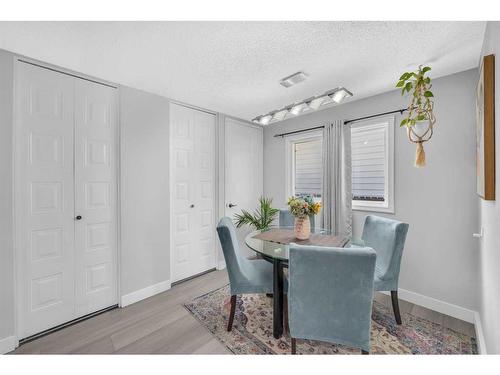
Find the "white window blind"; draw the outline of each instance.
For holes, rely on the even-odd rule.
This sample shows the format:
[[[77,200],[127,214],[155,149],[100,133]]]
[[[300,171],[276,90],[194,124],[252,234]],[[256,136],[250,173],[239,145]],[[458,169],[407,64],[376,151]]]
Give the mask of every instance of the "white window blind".
[[[322,138],[317,138],[315,139],[293,143],[294,167],[294,192],[295,196],[302,196],[309,195],[317,198],[321,197],[322,187]]]
[[[388,173],[388,122],[362,126],[353,126],[351,134],[352,158],[352,187],[353,201],[361,201],[360,204],[364,202],[386,202],[388,191],[387,187]]]

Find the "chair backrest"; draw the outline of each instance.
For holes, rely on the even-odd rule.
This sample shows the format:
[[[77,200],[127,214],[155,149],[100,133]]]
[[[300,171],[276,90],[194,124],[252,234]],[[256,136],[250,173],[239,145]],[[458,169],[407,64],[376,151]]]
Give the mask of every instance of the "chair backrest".
[[[282,227],[293,227],[295,222],[295,218],[288,209],[280,209],[279,216],[279,226]],[[310,220],[311,229],[315,229],[315,215],[311,215],[309,216]]]
[[[249,260],[244,257],[241,253],[236,233],[235,227],[232,221],[229,217],[224,217],[218,222],[217,230],[223,253],[225,260],[230,282],[231,291],[239,285],[247,281],[249,272],[250,265],[248,264]]]
[[[291,243],[289,257],[289,286],[288,290],[289,312],[289,325],[291,337],[297,338],[318,340],[358,347],[369,352],[374,272],[377,253],[371,248],[361,248],[357,249],[302,246]]]
[[[409,226],[408,224],[378,216],[368,215],[365,220],[362,238],[365,245],[374,249],[377,254],[377,268],[380,273],[381,280],[395,280],[396,284],[399,277],[400,266],[403,250]]]

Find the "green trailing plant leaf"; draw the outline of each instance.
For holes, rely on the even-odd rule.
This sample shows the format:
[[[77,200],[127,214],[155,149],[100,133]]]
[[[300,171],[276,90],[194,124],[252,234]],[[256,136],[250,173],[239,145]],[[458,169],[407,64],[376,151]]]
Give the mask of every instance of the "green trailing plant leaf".
[[[405,81],[411,77],[411,73],[407,72],[405,72],[400,78],[400,80]]]
[[[417,122],[431,119],[434,119],[433,113],[431,116],[433,105],[432,99],[434,96],[431,90],[431,78],[424,75],[432,69],[428,66],[422,67],[421,65],[416,72],[406,72],[402,74],[395,87],[401,88],[401,95],[411,94],[411,102],[409,108],[408,115],[401,121],[400,125],[401,127],[405,126],[410,127],[414,126]]]
[[[279,211],[280,210],[272,207],[272,198],[260,197],[259,202],[260,206],[255,210],[253,214],[246,210],[242,210],[240,214],[235,214],[234,219],[238,228],[242,227],[244,225],[248,225],[253,227],[258,230],[267,229],[275,219]]]

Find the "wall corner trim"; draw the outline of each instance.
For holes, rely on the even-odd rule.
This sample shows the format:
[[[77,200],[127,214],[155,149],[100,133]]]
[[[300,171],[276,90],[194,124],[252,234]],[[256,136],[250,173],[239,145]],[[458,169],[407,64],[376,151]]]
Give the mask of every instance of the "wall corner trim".
[[[216,268],[218,270],[222,270],[226,268],[226,264],[225,261],[219,261]]]
[[[14,336],[7,336],[9,337],[1,338],[0,341],[0,354],[4,354],[14,350],[18,345],[18,341],[16,337]]]
[[[132,304],[153,296],[160,293],[170,289],[171,288],[171,284],[170,280],[166,280],[161,282],[133,292],[125,295],[121,296],[120,301],[120,307],[125,307]]]
[[[476,339],[478,348],[478,353],[481,354],[487,354],[487,350],[486,345],[484,333],[479,312],[474,312],[474,323],[476,335]]]

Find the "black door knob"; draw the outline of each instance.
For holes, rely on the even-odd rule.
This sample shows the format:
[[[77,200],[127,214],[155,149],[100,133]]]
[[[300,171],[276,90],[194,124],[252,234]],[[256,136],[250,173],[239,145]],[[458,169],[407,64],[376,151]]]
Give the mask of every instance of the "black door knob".
[[[231,203],[229,203],[228,206],[230,208],[235,207],[238,205]]]
[[[74,218],[77,220],[81,220],[82,218],[83,217],[79,215]]]

